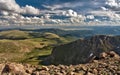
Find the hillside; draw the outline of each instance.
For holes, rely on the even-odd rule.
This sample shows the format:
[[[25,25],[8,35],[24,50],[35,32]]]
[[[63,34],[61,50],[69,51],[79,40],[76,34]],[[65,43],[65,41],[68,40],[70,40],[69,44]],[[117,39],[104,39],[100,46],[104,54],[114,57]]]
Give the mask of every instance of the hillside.
[[[47,62],[44,63],[49,64],[49,63],[56,64],[66,64],[64,65],[76,64],[87,63],[93,59],[96,58],[100,59],[99,58],[99,57],[102,52],[106,52],[113,51],[119,54],[120,54],[119,48],[120,44],[120,36],[113,36],[99,35],[95,35],[97,36],[93,36],[89,38],[81,39],[78,40],[70,43],[61,45],[54,48],[53,49],[51,56],[46,59],[45,61]],[[46,61],[47,59],[48,61]]]
[[[29,34],[26,32],[18,30],[7,30],[9,31],[4,31],[0,32],[0,39],[11,39],[15,40],[24,39],[30,38]]]
[[[42,29],[44,30],[35,30],[37,31],[31,30],[9,30],[0,32],[1,37],[10,37],[8,38],[1,38],[0,41],[0,74],[6,74],[25,75],[73,75],[101,75],[99,74],[106,75],[119,75],[120,73],[120,53],[119,49],[120,45],[120,36],[106,35],[98,35],[92,36],[92,34],[91,33],[89,37],[87,34],[87,37],[81,38],[75,41],[74,37],[67,35],[67,32],[71,33],[73,31],[66,31],[66,30],[61,33],[59,32],[60,31],[56,29],[55,33],[53,28],[50,32],[46,29],[47,30]],[[81,34],[85,35],[83,31],[83,33],[77,31],[76,35]],[[22,36],[28,37],[24,39],[18,38]],[[65,33],[65,36],[61,36],[63,35],[62,33]],[[75,31],[71,34],[74,35]],[[58,35],[59,33],[62,35]],[[11,38],[11,37],[11,36],[15,38]]]
[[[43,57],[41,56],[46,56],[50,55],[52,48],[57,45],[64,43],[69,42],[67,39],[67,38],[62,37],[56,34],[48,32],[43,33],[39,32],[27,31],[14,29],[12,30],[5,30],[0,32],[0,62],[10,62],[8,61],[15,62],[27,63],[34,64],[38,64],[44,59],[39,60],[38,58]]]

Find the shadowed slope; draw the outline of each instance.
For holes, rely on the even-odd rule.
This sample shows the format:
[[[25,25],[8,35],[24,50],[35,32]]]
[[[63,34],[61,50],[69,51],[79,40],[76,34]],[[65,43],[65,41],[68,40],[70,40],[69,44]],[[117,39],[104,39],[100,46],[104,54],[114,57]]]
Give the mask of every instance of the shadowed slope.
[[[50,63],[57,64],[67,64],[65,65],[71,64],[75,64],[86,63],[90,61],[94,58],[96,57],[99,58],[100,53],[104,52],[108,52],[112,50],[113,50],[117,53],[120,53],[119,49],[120,45],[119,47],[120,43],[120,37],[118,36],[109,36],[101,35],[97,35],[90,38],[82,39],[80,39],[78,40],[70,43],[68,44],[58,46],[54,48],[51,55],[48,59],[50,62]]]

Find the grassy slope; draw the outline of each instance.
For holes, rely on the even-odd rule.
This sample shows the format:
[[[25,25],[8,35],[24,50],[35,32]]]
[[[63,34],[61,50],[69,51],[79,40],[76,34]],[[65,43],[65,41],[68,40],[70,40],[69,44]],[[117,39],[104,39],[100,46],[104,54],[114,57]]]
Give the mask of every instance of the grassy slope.
[[[36,34],[34,37],[35,32],[34,34],[34,32],[31,33],[23,31],[15,30],[12,30],[8,31],[4,31],[0,32],[0,39],[1,37],[0,44],[0,62],[8,61],[19,62],[27,63],[36,64],[40,63],[40,61],[42,61],[44,57],[45,57],[51,54],[52,48],[53,47],[56,45],[68,42],[69,41],[71,41],[69,40],[71,39],[67,40],[63,37],[61,37],[55,34],[51,33]],[[30,35],[31,34],[33,35]]]
[[[0,38],[5,39],[15,39],[13,40],[18,39],[25,39],[30,38],[29,34],[26,32],[21,31],[17,30],[12,30],[8,31],[4,31],[0,32]]]
[[[33,49],[38,48],[42,48],[42,46],[37,42],[26,40],[0,40],[0,59],[4,59],[9,61],[13,60],[11,61],[21,61],[23,58],[25,53],[31,52]]]

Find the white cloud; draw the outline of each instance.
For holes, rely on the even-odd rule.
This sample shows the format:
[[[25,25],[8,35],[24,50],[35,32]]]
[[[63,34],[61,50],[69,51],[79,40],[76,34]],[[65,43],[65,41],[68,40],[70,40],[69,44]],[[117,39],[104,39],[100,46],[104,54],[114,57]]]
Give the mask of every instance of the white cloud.
[[[107,16],[112,20],[120,20],[120,14],[115,13],[114,11],[91,11],[91,15],[92,14],[96,16]]]
[[[44,7],[52,10],[63,8],[74,8],[79,6],[83,6],[84,5],[80,2],[74,3],[67,2],[69,3],[56,4],[50,6],[46,5],[43,5]]]
[[[33,7],[28,5],[26,5],[26,6],[21,8],[21,13],[28,14],[32,14],[36,15],[40,14],[40,13],[39,9]]]
[[[39,9],[35,8],[31,6],[27,5],[25,7],[21,7],[14,1],[16,0],[0,0],[0,11],[12,12],[17,13],[25,14],[38,15],[40,13]]]
[[[77,12],[76,12],[71,9],[70,9],[66,11],[64,11],[63,10],[62,15],[74,17],[77,17],[78,16]]]
[[[120,7],[120,1],[118,0],[107,0],[106,2],[106,6],[107,5],[111,7]]]
[[[109,10],[105,7],[101,7],[101,9],[106,11]]]
[[[0,0],[0,10],[10,11],[19,12],[18,10],[20,10],[20,6],[14,1],[16,0]]]
[[[0,13],[5,16],[9,15],[9,13],[5,11],[1,11]]]
[[[90,19],[94,19],[94,15],[87,15],[86,18]]]
[[[28,5],[24,6],[25,7],[20,7],[20,5],[19,5],[14,1],[16,0],[0,0],[0,14],[4,15],[6,15],[1,17],[7,17],[7,20],[9,20],[9,18],[13,18],[13,23],[15,18],[16,18],[16,21],[21,20],[21,23],[24,19],[25,22],[29,23],[30,20],[32,24],[34,22],[36,21],[36,23],[42,21],[47,20],[45,21],[46,23],[53,22],[61,23],[64,22],[62,23],[76,22],[78,23],[82,21],[83,23],[85,20],[86,19],[91,19],[93,22],[95,19],[95,21],[99,21],[98,17],[96,20],[96,17],[97,16],[101,18],[99,19],[106,17],[104,18],[108,17],[107,18],[109,17],[111,21],[116,20],[120,20],[120,12],[119,14],[120,8],[120,0],[81,0],[64,2],[65,1],[58,3],[53,2],[53,5],[52,5],[48,3],[48,5],[43,5],[43,6],[48,9],[45,9],[40,11],[40,10],[32,6]],[[25,14],[36,15],[42,14],[43,16],[43,18],[35,17],[26,17],[21,15],[21,14]],[[60,17],[59,16],[64,18],[65,15],[65,19],[53,19],[52,16],[56,16]],[[59,0],[55,0],[57,1]],[[49,9],[51,10],[48,10]],[[69,9],[71,10],[68,10]],[[47,22],[48,21],[50,22]]]
[[[77,12],[74,11],[70,9],[71,10],[67,10],[66,13],[68,16],[78,17],[77,16]]]

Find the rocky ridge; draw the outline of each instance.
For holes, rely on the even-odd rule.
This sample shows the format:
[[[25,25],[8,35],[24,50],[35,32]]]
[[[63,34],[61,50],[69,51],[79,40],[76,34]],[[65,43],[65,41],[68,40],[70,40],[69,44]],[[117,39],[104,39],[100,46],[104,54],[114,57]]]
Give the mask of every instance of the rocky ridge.
[[[51,55],[46,59],[45,59],[44,63],[47,64],[56,64],[54,65],[62,64],[67,65],[74,64],[72,65],[87,63],[94,59],[95,58],[99,58],[101,53],[104,52],[114,51],[115,52],[118,54],[120,54],[120,36],[112,36],[108,35],[110,36],[102,35],[95,35],[97,36],[93,36],[88,38],[80,39],[76,41],[66,44],[58,46],[54,48]]]
[[[1,62],[0,67],[0,75],[120,75],[120,56],[113,51],[109,51],[111,52],[105,52],[101,53],[99,59],[95,59],[90,62],[86,64],[70,65],[66,66],[68,65],[60,65],[54,66],[56,65],[42,66],[36,66],[28,64],[24,64],[12,63],[8,63],[2,64]]]

